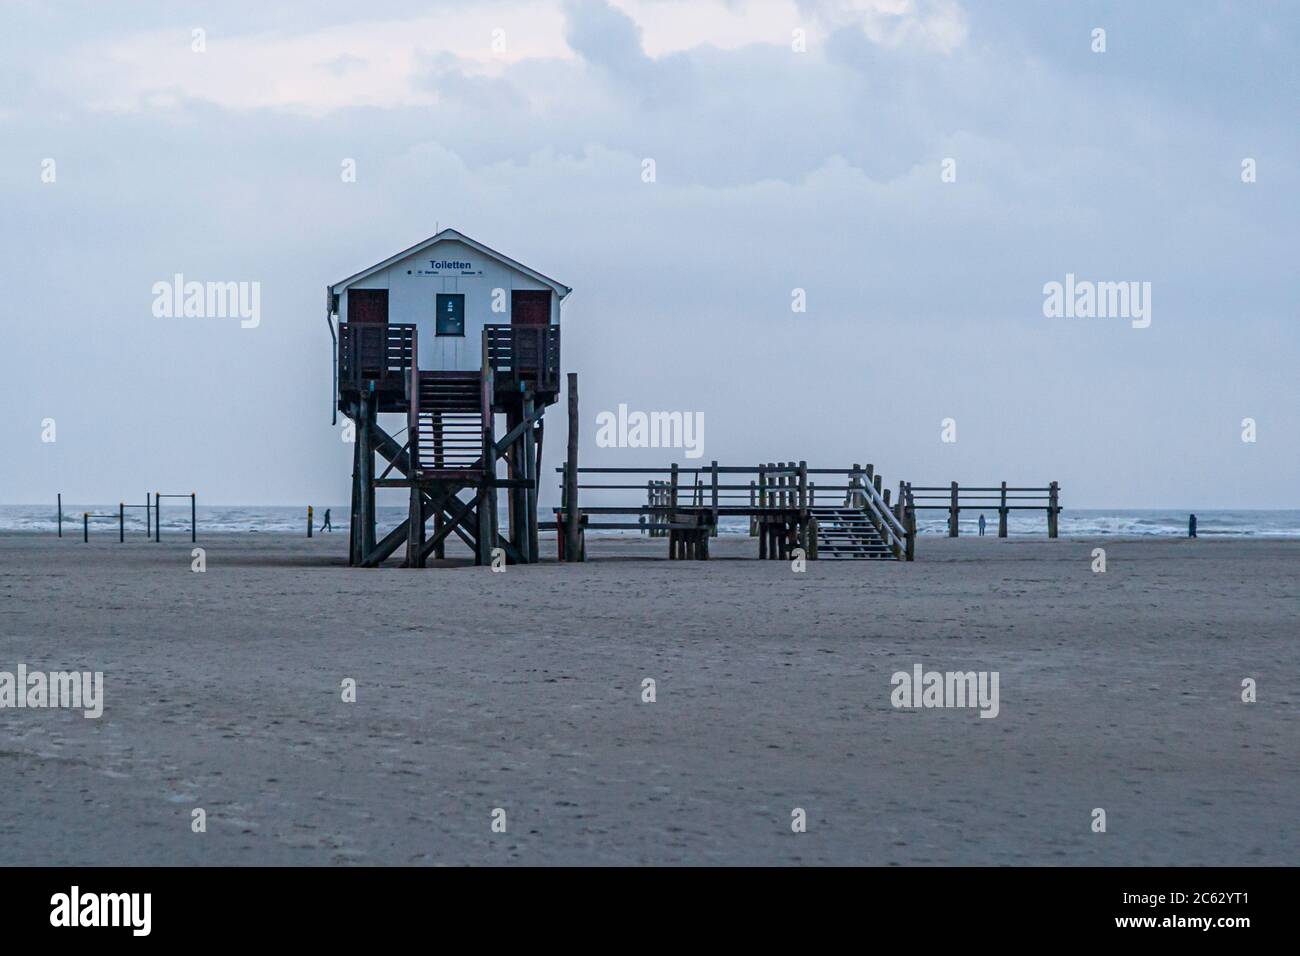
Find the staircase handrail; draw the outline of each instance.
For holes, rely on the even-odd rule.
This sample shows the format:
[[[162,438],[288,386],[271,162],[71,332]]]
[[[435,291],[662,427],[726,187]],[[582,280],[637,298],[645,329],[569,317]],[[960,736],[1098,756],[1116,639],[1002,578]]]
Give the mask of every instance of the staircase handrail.
[[[863,483],[866,499],[866,506],[882,528],[887,528],[893,540],[885,542],[896,552],[906,540],[906,530],[884,500],[881,492],[876,489],[874,483],[869,481]]]

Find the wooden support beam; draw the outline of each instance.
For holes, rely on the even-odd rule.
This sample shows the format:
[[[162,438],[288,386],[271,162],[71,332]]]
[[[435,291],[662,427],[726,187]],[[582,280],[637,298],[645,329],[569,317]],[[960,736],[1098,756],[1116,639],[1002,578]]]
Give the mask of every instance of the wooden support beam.
[[[524,430],[540,420],[545,412],[545,405],[539,405],[530,412],[525,410],[522,420],[509,427],[507,434],[495,443],[496,455],[498,459],[504,456],[509,446],[522,435]]]
[[[424,498],[421,488],[413,484],[410,489],[407,525],[408,530],[406,560],[404,566],[410,568],[425,568],[424,533],[425,525]]]
[[[441,554],[446,537],[455,532],[473,548],[474,542],[466,536],[461,527],[467,517],[474,517],[473,499],[467,502],[461,499],[454,493],[443,498],[434,514],[441,516],[445,515],[440,525],[436,526],[434,535],[422,546],[422,559],[426,559],[431,554]],[[446,508],[450,502],[454,502],[454,507]]]
[[[521,479],[519,438],[523,430],[519,422],[520,415],[512,407],[507,413],[507,433],[514,435],[515,439],[504,450],[507,482],[504,486],[506,490],[506,511],[508,539],[518,548],[521,537],[521,530],[523,506],[518,483]]]
[[[359,563],[360,567],[373,568],[378,567],[400,547],[407,537],[409,519],[405,519],[392,530],[369,551],[363,557]]]
[[[375,550],[375,501],[373,427],[375,415],[373,402],[369,393],[363,393],[360,402],[361,419],[356,437],[360,447],[361,457],[360,461],[361,529],[361,554],[368,556]]]
[[[495,497],[495,489],[490,485],[482,485],[477,488],[476,504],[478,533],[477,537],[476,564],[480,566],[489,566],[491,562],[491,554],[496,538],[496,534],[491,522],[491,498]]]
[[[508,539],[498,533],[497,542],[495,546],[501,548],[505,553],[508,564],[513,564],[517,565],[527,563],[522,555]]]
[[[579,414],[577,373],[567,373],[567,384],[568,433],[567,437],[565,485],[565,538],[566,542],[565,557],[567,561],[582,561],[579,538],[578,485],[578,445],[580,421]]]
[[[349,566],[359,566],[363,556],[360,537],[360,446],[356,439],[356,426],[360,416],[356,405],[351,405],[347,413],[354,423],[353,440],[353,469],[351,493],[349,539]],[[155,528],[159,525],[155,520]]]
[[[522,477],[532,482],[532,486],[521,489],[520,497],[523,507],[522,537],[520,550],[524,563],[536,563],[538,532],[537,522],[536,457],[535,435],[531,422],[535,420],[533,398],[531,391],[525,393],[523,401],[523,419],[526,424],[520,443]]]

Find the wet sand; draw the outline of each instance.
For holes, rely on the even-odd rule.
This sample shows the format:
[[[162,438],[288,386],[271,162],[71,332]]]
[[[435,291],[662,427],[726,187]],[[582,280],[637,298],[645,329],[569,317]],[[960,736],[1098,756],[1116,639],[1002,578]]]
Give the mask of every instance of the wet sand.
[[[66,710],[0,709],[0,862],[8,864],[1295,864],[1300,861],[1300,737],[1296,722],[1300,656],[1300,541],[920,539],[916,563],[812,562],[804,574],[781,562],[757,562],[751,539],[720,539],[709,562],[668,562],[663,540],[593,540],[586,565],[545,563],[498,573],[471,567],[349,570],[344,536],[229,535],[205,539],[207,571],[192,573],[189,541],[102,543],[12,533],[0,536],[0,669],[103,671],[104,715],[96,721]],[[890,675],[924,669],[999,672],[999,715],[983,720],[975,709],[894,709]],[[1106,547],[1107,573],[1091,572],[1093,547]],[[1258,702],[1242,703],[1242,679],[1258,681]],[[1093,808],[1106,809],[1107,833],[1092,833]],[[191,832],[192,809],[206,810],[207,832]],[[806,810],[807,832],[791,832],[792,809]],[[642,679],[656,681],[656,702],[642,703]],[[340,699],[345,678],[357,681],[356,703]],[[493,809],[505,810],[506,833],[492,833]]]

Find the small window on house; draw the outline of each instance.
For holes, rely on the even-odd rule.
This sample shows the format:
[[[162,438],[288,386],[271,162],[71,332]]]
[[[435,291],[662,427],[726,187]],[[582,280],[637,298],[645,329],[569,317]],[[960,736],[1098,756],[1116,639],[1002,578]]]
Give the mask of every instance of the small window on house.
[[[464,294],[454,294],[438,293],[436,297],[436,336],[464,336]]]

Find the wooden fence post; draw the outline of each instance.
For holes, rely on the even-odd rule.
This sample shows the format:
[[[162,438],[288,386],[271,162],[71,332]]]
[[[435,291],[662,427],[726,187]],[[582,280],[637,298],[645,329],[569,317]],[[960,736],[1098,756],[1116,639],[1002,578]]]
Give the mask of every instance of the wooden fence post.
[[[579,544],[578,473],[578,459],[579,413],[577,373],[567,373],[568,429],[566,471],[565,476],[565,557],[566,561],[579,561],[583,559]]]
[[[907,561],[913,561],[916,532],[916,519],[914,501],[909,484],[905,501],[905,514],[906,518],[904,525],[906,536],[906,546],[905,553]]]
[[[1058,482],[1052,481],[1049,486],[1048,531],[1048,538],[1053,539],[1058,538],[1059,488]]]
[[[959,533],[958,527],[959,513],[959,491],[957,481],[951,482],[951,493],[949,515],[949,529],[948,536],[954,538],[958,537]]]
[[[1007,483],[1004,479],[1001,483],[1000,495],[999,518],[998,537],[1005,538],[1008,536],[1008,515],[1009,513],[1007,505]]]
[[[755,537],[758,533],[758,525],[756,509],[758,504],[757,495],[757,483],[751,479],[750,484],[750,503],[751,513],[749,525],[749,537]]]
[[[671,466],[670,479],[669,500],[670,512],[668,516],[668,523],[675,523],[678,503],[679,483],[679,463],[673,462]],[[685,558],[684,545],[681,533],[676,529],[669,529],[669,553],[670,559]]]
[[[767,541],[767,555],[769,559],[775,560],[779,557],[775,529],[775,511],[780,508],[779,476],[776,462],[767,462],[769,479],[767,496],[769,509],[773,512],[768,514],[763,533]]]
[[[716,537],[718,533],[719,507],[719,477],[718,464],[717,460],[712,460],[712,527],[709,535]],[[707,558],[707,541],[705,557]]]
[[[800,460],[798,464],[798,499],[797,538],[806,555],[810,547],[809,538],[809,493],[808,470],[806,461]]]
[[[307,505],[307,536],[309,539],[313,537],[313,522],[314,524],[313,513],[314,510],[312,505]]]

